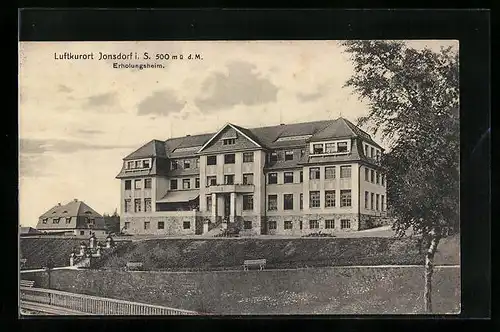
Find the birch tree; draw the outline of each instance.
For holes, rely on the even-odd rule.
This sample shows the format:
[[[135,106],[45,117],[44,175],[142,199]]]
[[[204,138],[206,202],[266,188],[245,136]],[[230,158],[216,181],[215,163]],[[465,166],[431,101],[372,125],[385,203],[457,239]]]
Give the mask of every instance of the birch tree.
[[[436,52],[429,49],[415,49],[400,41],[346,41],[341,43],[354,66],[354,71],[351,77],[346,81],[345,86],[351,88],[369,107],[368,115],[358,119],[358,124],[367,128],[374,134],[379,134],[388,144],[388,152],[382,159],[382,164],[388,177],[387,191],[388,203],[395,218],[393,228],[398,236],[404,236],[409,229],[421,236],[425,249],[425,280],[424,299],[426,312],[432,312],[432,302],[431,293],[434,258],[440,239],[459,230],[459,81],[458,54],[450,47]]]

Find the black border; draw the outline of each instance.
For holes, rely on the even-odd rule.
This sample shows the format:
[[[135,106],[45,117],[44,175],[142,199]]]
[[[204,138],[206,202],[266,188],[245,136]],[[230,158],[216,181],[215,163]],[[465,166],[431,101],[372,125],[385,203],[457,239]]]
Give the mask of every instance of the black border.
[[[459,317],[488,318],[491,309],[490,208],[490,67],[490,13],[486,10],[338,10],[332,9],[310,10],[237,10],[233,9],[175,10],[158,10],[24,9],[19,12],[19,40],[24,41],[96,41],[119,40],[250,40],[348,39],[458,39],[460,43],[461,97],[461,203],[462,311]],[[404,318],[419,318],[404,327],[408,328],[415,324],[420,329],[430,323],[429,319],[438,316],[367,316],[357,320],[355,316],[329,316],[333,318],[349,318],[349,320],[335,320],[337,327],[351,329],[365,326],[372,330],[376,328],[373,318],[392,326]],[[287,319],[278,317],[255,320],[245,316],[245,323],[253,329],[273,326],[277,323],[284,327],[298,327],[296,319],[305,317],[298,316]],[[225,322],[228,317],[214,318],[207,320],[167,319],[171,326],[178,326],[175,322],[182,322],[184,328],[189,328],[186,323],[203,322],[204,328]],[[106,322],[115,326],[131,326],[144,320],[114,320],[106,317]],[[8,146],[17,153],[17,120],[14,125],[15,130],[9,134]],[[32,325],[37,330],[43,330],[43,324],[31,319],[21,321],[23,326]],[[329,322],[323,318],[310,317],[315,328]],[[465,321],[458,321],[450,316],[444,318],[448,323],[464,325]],[[82,327],[96,320],[90,319],[76,324]]]

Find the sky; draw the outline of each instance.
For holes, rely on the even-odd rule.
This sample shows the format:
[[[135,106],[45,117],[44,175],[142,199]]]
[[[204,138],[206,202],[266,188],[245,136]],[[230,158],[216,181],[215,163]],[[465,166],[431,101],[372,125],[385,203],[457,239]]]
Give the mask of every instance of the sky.
[[[234,123],[244,127],[253,127],[330,119],[342,116],[354,122],[359,117],[367,114],[368,108],[352,91],[342,86],[352,73],[352,65],[337,41],[237,41],[207,42],[164,41],[156,42],[19,42],[19,221],[22,226],[36,226],[39,216],[58,203],[64,204],[76,198],[83,201],[100,213],[112,213],[120,204],[120,182],[115,177],[122,168],[122,159],[152,139],[165,140],[171,137],[216,132],[226,123]],[[184,54],[184,60],[99,60],[99,53],[112,54],[136,52],[141,57],[145,51],[150,56]],[[458,46],[457,41],[407,41],[412,46],[417,48],[428,47],[437,51],[442,46]],[[142,63],[161,64],[164,68],[113,68],[113,63]],[[58,59],[65,51],[74,54],[94,53],[94,59]],[[188,54],[200,54],[200,59],[187,59]],[[384,145],[375,135],[375,140]]]

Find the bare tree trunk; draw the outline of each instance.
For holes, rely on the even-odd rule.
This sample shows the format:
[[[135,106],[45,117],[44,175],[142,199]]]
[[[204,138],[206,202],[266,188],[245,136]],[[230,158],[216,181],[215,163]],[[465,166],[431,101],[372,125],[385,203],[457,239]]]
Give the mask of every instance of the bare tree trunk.
[[[425,260],[425,282],[424,297],[425,311],[428,313],[432,313],[432,286],[433,264],[434,257],[440,238],[436,236],[435,232],[432,232],[428,249],[427,250]]]

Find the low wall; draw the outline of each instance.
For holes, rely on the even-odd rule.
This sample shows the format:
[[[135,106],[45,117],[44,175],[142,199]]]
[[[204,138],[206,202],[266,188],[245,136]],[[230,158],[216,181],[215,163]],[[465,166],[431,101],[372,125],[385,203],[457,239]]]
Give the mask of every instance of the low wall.
[[[128,226],[124,232],[131,234],[177,235],[194,235],[196,231],[197,219],[202,219],[197,217],[197,213],[194,211],[164,211],[162,212],[154,212],[154,214],[138,214],[124,215],[120,221],[122,230],[127,224]],[[189,227],[185,229],[186,223],[189,223]],[[160,227],[160,223],[163,223],[163,228]],[[148,222],[149,226],[145,227]]]
[[[168,306],[217,314],[398,314],[421,313],[423,308],[424,271],[422,267],[397,267],[393,268],[323,268],[288,270],[205,272],[182,273],[178,272],[127,272],[123,271],[59,270],[51,272],[51,285],[54,289],[139,302]],[[460,274],[458,268],[436,268],[433,280],[433,302],[435,313],[458,313],[460,306]],[[45,272],[25,276],[40,282],[47,282],[47,277]]]

